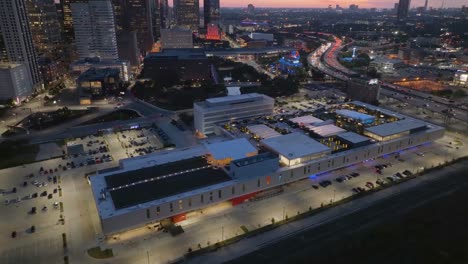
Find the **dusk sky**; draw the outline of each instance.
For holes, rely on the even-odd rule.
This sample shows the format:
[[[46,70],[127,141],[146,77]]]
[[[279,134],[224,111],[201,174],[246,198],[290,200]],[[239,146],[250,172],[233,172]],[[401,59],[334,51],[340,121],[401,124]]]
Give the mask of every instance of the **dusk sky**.
[[[366,0],[345,1],[323,0],[251,0],[220,0],[221,7],[246,7],[250,3],[257,7],[294,7],[317,8],[325,8],[329,5],[335,6],[337,3],[342,7],[348,8],[350,4],[356,4],[364,8],[369,8],[373,7],[380,8],[393,8],[394,4],[399,1],[380,0],[364,1]],[[463,4],[468,5],[468,0],[429,0],[429,7],[441,8],[442,1],[444,1],[444,7],[461,7]],[[411,0],[411,7],[423,6],[425,0]],[[201,6],[203,6],[203,0],[199,0]],[[172,0],[169,0],[170,5],[172,5]],[[59,0],[55,0],[58,4]]]
[[[250,3],[257,7],[299,7],[320,8],[324,8],[331,4],[334,7],[337,3],[342,7],[348,8],[350,4],[356,4],[364,8],[376,7],[377,8],[392,8],[397,1],[381,0],[375,0],[369,1],[363,0],[345,1],[323,0],[249,0],[220,0],[221,7],[246,7]],[[464,4],[468,4],[467,0],[445,0],[444,7],[460,7]],[[437,8],[441,7],[442,0],[429,0],[429,5]],[[422,6],[424,5],[425,0],[413,0],[411,3],[411,7]],[[201,6],[203,1],[200,1]]]

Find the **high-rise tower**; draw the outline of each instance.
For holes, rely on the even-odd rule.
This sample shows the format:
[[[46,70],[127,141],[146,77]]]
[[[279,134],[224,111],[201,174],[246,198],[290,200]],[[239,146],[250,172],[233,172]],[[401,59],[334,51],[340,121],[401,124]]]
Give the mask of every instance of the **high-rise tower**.
[[[67,43],[72,43],[74,39],[73,21],[72,19],[71,4],[72,0],[60,0],[60,2],[62,13],[62,31],[64,39]]]
[[[41,83],[40,73],[37,61],[37,55],[34,46],[26,10],[25,0],[3,1],[0,1],[0,30],[3,41],[4,51],[6,51],[6,62],[23,64],[27,67],[32,83],[38,88],[42,82]]]
[[[161,24],[161,28],[164,29],[169,27],[169,22],[170,24],[169,17],[169,9],[168,0],[159,0],[159,8]]]
[[[199,20],[199,0],[174,0],[174,6],[176,17],[176,24],[181,27],[188,28],[193,30],[197,30],[199,26],[200,21]]]
[[[90,0],[86,2],[71,3],[72,16],[73,20],[73,25],[75,36],[75,43],[79,58],[98,57],[105,59],[118,59],[118,55],[114,16],[112,4],[110,0]]]
[[[220,14],[220,1],[218,0],[204,0],[204,25],[213,24],[217,25],[219,24]]]
[[[39,55],[44,55],[54,57],[56,56],[62,41],[60,24],[54,0],[26,0],[26,8],[34,45]]]
[[[153,32],[152,19],[155,4],[155,0],[112,0],[117,28],[118,33],[125,31],[126,32],[130,32],[135,31],[136,33],[138,46],[140,54],[144,55],[151,49],[153,42]]]
[[[398,19],[403,19],[407,17],[408,17],[408,13],[410,5],[410,0],[399,0],[398,8],[398,12],[397,15]]]

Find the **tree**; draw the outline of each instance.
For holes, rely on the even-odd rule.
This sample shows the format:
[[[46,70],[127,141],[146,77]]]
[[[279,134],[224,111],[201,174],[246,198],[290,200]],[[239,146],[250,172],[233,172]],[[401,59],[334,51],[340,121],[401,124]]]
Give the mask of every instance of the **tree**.
[[[312,79],[315,81],[320,81],[324,80],[325,76],[325,74],[321,72],[314,69],[311,70],[312,74]]]
[[[367,73],[368,77],[373,78],[381,78],[381,74],[374,68],[371,68]]]

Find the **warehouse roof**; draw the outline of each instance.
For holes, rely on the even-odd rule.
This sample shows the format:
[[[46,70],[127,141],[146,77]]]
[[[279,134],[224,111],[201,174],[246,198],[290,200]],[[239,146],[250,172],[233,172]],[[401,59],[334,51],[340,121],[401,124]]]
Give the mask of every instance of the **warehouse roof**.
[[[361,143],[363,142],[370,141],[370,138],[363,136],[353,132],[345,132],[347,133],[342,133],[337,136],[338,137],[350,143],[355,144]]]
[[[322,137],[327,137],[345,132],[347,131],[343,129],[332,124],[328,124],[326,125],[318,126],[314,126],[310,125],[305,127],[317,134]]]
[[[261,143],[275,152],[289,159],[294,159],[330,151],[330,149],[326,146],[305,135],[298,132],[297,132],[272,138],[262,140]]]
[[[324,121],[322,120],[310,115],[306,115],[306,116],[295,117],[295,118],[290,119],[290,121],[298,124],[302,123],[303,124],[309,124],[316,123]]]
[[[273,129],[263,124],[258,124],[260,125],[256,125],[248,126],[247,128],[249,131],[257,136],[262,139],[270,138],[280,136],[282,135]]]
[[[205,145],[208,150],[211,154],[216,160],[222,160],[228,158],[230,158],[234,160],[243,158],[247,157],[249,153],[257,152],[257,149],[253,146],[249,142],[246,138],[239,138],[237,139],[214,143]]]
[[[419,129],[425,127],[426,127],[426,123],[422,121],[410,118],[406,118],[408,119],[404,119],[397,121],[367,128],[366,127],[366,131],[370,132],[379,136],[384,137],[392,135],[401,133],[415,129]]]

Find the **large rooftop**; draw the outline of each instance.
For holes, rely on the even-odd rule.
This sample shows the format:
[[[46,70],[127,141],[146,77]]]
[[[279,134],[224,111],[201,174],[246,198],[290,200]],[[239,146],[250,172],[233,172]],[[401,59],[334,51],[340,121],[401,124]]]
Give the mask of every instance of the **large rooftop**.
[[[116,209],[124,208],[166,197],[182,193],[226,181],[231,180],[227,173],[221,168],[216,169],[211,167],[194,169],[184,171],[176,175],[142,183],[136,184],[131,186],[110,191],[113,202]],[[152,170],[157,171],[157,166]]]
[[[367,128],[365,130],[379,136],[384,137],[409,131],[417,129],[424,129],[427,125],[428,124],[422,121],[410,118],[405,118],[407,119],[404,119],[393,122]]]
[[[297,132],[277,137],[262,140],[261,143],[275,152],[289,159],[294,159],[325,152],[329,152],[331,151],[328,147],[301,133]]]
[[[190,169],[204,167],[208,165],[208,163],[205,158],[199,157],[196,157],[187,159],[171,162],[155,166],[143,168],[136,170],[132,170],[104,177],[106,181],[108,188],[113,188],[132,184],[133,183],[146,180],[157,177],[163,176]]]
[[[108,77],[115,77],[113,78],[119,77],[120,71],[119,69],[111,68],[90,68],[84,72],[78,77],[77,81],[88,81],[103,80]]]
[[[183,60],[200,59],[206,59],[206,55],[204,50],[202,49],[191,48],[187,48],[185,49],[164,49],[160,52],[149,53],[145,58],[145,60],[160,59],[179,59]]]
[[[206,105],[210,107],[222,106],[227,105],[243,103],[262,100],[265,96],[257,93],[249,93],[247,94],[236,95],[228,96],[218,97],[206,99]]]
[[[362,121],[372,121],[376,118],[373,116],[369,115],[355,111],[343,109],[341,110],[336,110],[336,113],[339,115],[343,116],[357,120]]]
[[[247,127],[247,128],[251,133],[262,139],[270,138],[280,136],[282,135],[275,130],[263,124],[258,124],[256,125],[252,125]]]
[[[229,158],[234,160],[244,158],[250,155],[257,153],[257,149],[245,138],[239,138],[237,139],[231,140],[209,144],[205,145],[208,150],[211,154],[216,160],[223,160]]]
[[[327,125],[315,126],[311,126],[313,125],[306,126],[307,128],[308,129],[313,132],[322,137],[327,137],[339,134],[347,131],[343,129],[332,124],[325,124]]]
[[[319,123],[323,121],[324,120],[322,120],[310,115],[304,115],[306,116],[294,117],[296,118],[291,118],[290,121],[299,124],[306,124]]]
[[[371,140],[369,138],[353,132],[345,132],[347,133],[342,133],[337,136],[338,137],[350,143],[355,144],[366,142]]]

